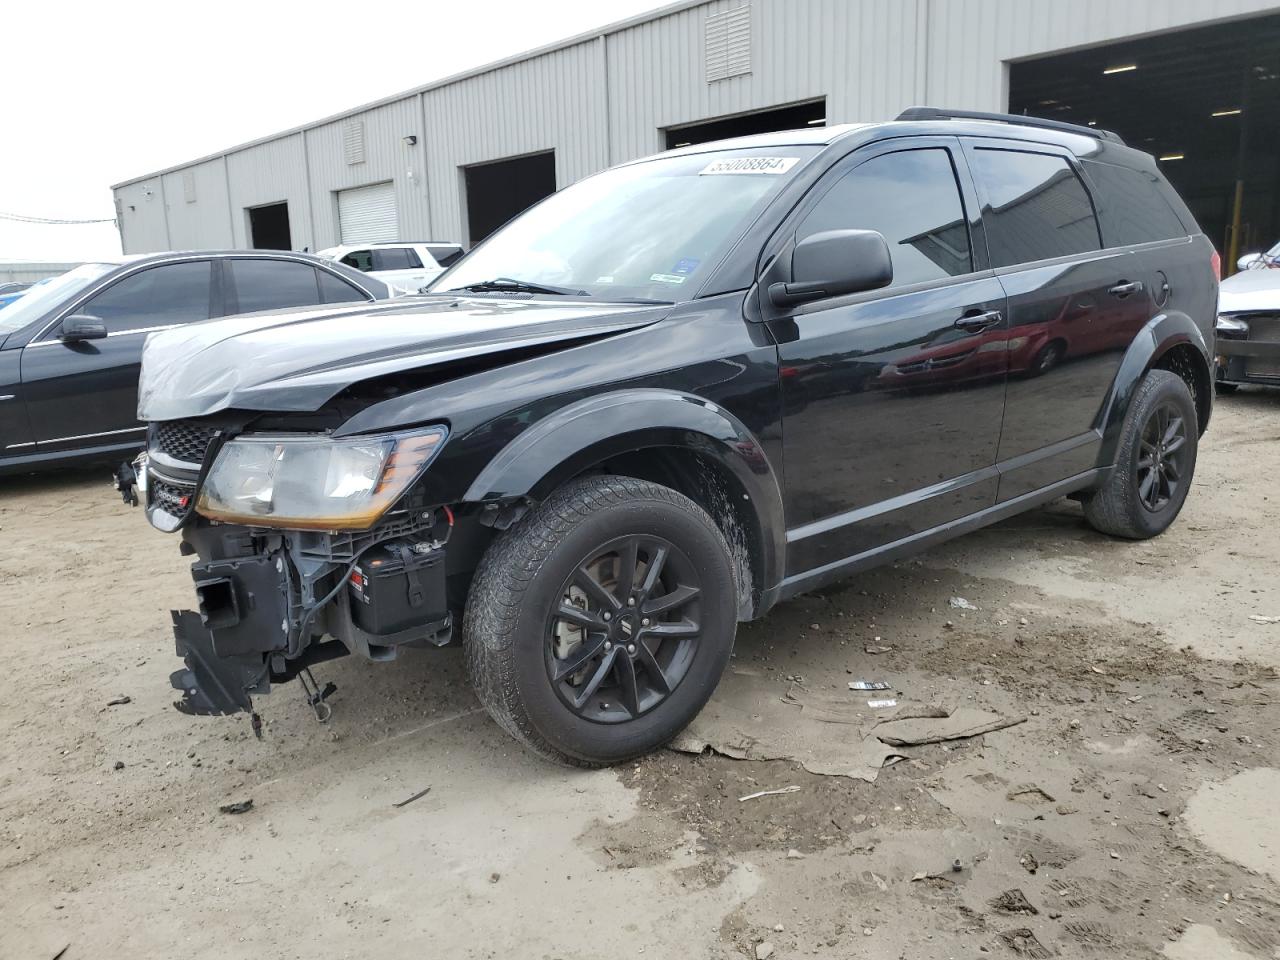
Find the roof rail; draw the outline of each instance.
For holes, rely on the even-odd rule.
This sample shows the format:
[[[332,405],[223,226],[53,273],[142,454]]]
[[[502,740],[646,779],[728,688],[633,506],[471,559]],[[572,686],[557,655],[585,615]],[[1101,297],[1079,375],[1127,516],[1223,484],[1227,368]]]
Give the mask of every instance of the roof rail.
[[[968,119],[1000,122],[1038,128],[1050,129],[1080,134],[1123,144],[1122,138],[1113,131],[1055,120],[1009,114],[917,106],[913,106],[903,111],[895,119],[899,121],[918,121],[952,119]]]

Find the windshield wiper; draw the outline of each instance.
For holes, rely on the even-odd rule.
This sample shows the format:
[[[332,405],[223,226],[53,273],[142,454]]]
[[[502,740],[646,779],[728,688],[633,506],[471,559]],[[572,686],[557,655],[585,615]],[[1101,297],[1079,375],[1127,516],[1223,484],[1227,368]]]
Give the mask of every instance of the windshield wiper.
[[[489,280],[481,281],[460,287],[450,289],[451,291],[486,292],[490,291],[505,292],[521,292],[539,294],[574,296],[589,296],[585,290],[569,288],[529,282],[506,277],[500,277]]]

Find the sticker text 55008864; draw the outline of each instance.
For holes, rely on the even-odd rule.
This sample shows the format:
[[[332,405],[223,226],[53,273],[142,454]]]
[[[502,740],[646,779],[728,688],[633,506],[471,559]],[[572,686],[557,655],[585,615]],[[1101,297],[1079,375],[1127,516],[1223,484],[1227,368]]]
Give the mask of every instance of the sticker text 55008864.
[[[798,162],[799,157],[738,157],[714,160],[700,171],[700,175],[751,174],[763,174],[778,175],[786,173]]]

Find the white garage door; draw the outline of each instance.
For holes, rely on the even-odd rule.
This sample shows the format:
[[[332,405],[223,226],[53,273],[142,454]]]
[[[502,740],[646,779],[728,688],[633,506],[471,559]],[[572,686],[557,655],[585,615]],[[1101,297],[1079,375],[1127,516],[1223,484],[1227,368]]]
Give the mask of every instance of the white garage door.
[[[393,183],[387,182],[338,192],[338,201],[341,243],[346,244],[393,241],[398,240],[398,224]]]

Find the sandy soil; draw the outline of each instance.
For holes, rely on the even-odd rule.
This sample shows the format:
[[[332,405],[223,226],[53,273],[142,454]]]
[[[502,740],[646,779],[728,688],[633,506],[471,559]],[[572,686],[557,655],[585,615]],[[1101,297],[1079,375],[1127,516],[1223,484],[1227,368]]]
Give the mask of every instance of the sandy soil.
[[[852,677],[888,680],[901,699],[940,700],[1026,716],[1026,723],[970,740],[915,748],[874,782],[811,775],[796,765],[661,752],[623,770],[564,771],[526,756],[476,708],[455,649],[421,652],[389,667],[339,660],[316,673],[338,684],[331,724],[319,726],[292,686],[261,700],[267,737],[255,742],[244,718],[192,719],[171,709],[169,608],[189,604],[190,581],[175,545],[117,502],[100,472],[0,482],[0,916],[0,958],[100,957],[550,957],[838,957],[1280,957],[1280,822],[1274,804],[1280,759],[1280,625],[1250,621],[1249,615],[1279,616],[1280,393],[1248,390],[1219,402],[1187,510],[1169,534],[1145,544],[1116,543],[1086,530],[1075,504],[1059,503],[896,566],[793,602],[740,632],[735,663],[778,684],[838,696]],[[789,784],[800,791],[739,803],[739,796]],[[249,813],[221,814],[218,805],[253,798]],[[965,596],[977,611],[950,609],[950,596]],[[421,800],[392,806],[429,786]]]

